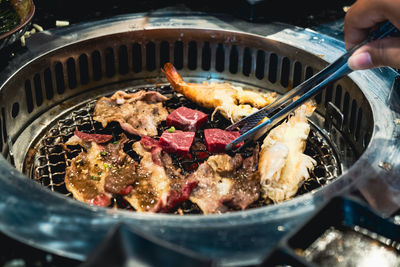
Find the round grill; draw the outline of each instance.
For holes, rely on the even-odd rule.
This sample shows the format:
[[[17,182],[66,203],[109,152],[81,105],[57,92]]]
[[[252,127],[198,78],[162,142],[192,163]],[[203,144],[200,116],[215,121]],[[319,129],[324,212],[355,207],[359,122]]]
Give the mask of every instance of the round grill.
[[[133,212],[116,198],[122,210],[93,207],[69,198],[62,182],[67,162],[78,153],[79,149],[67,153],[60,147],[72,134],[76,128],[90,132],[109,132],[118,135],[118,128],[103,129],[91,117],[95,99],[119,90],[136,90],[146,88],[166,88],[167,82],[159,69],[168,61],[172,62],[187,82],[200,82],[205,80],[226,81],[245,88],[274,91],[281,94],[299,84],[338,57],[344,50],[342,43],[314,32],[275,24],[261,26],[232,20],[225,20],[197,14],[190,17],[167,14],[155,14],[145,19],[140,15],[125,16],[94,23],[89,23],[32,36],[30,50],[16,61],[5,74],[4,81],[0,88],[0,149],[3,155],[0,171],[0,203],[14,203],[1,205],[0,229],[21,240],[33,242],[37,246],[78,259],[83,259],[113,225],[123,222],[145,233],[151,234],[219,260],[225,264],[241,265],[257,263],[288,230],[296,226],[325,199],[342,192],[362,175],[380,175],[379,162],[390,162],[390,153],[376,149],[383,145],[392,147],[396,128],[394,115],[387,102],[394,73],[388,69],[355,73],[331,85],[315,98],[317,110],[310,119],[312,129],[305,152],[319,161],[311,179],[305,182],[295,198],[280,204],[261,207],[256,202],[250,210],[208,216],[192,214],[186,216],[143,214]],[[196,209],[185,203],[181,208],[188,213],[199,213]],[[220,120],[217,127],[224,128]],[[7,164],[5,158],[15,166]]]

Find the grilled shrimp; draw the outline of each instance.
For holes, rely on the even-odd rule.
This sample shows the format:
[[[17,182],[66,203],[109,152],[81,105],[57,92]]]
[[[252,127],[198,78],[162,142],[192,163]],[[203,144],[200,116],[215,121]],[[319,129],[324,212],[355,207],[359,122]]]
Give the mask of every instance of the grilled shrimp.
[[[202,83],[186,83],[171,63],[166,63],[162,70],[174,90],[182,94],[191,101],[203,107],[214,110],[212,117],[213,118],[214,114],[219,111],[224,117],[233,122],[237,122],[244,117],[249,115],[255,112],[259,109],[273,102],[276,98],[276,93],[268,93],[264,94],[255,92],[256,91],[245,90],[240,87],[235,87],[228,83],[217,83],[213,82],[209,83],[205,81]]]
[[[258,168],[261,178],[261,187],[262,195],[265,200],[271,200],[275,203],[283,201],[288,199],[295,195],[300,184],[305,180],[309,178],[309,170],[312,170],[316,164],[315,160],[309,156],[304,154],[307,138],[310,130],[310,126],[307,121],[307,117],[311,115],[315,108],[313,104],[306,103],[296,110],[294,115],[288,118],[288,120],[270,131],[264,140],[261,148]]]

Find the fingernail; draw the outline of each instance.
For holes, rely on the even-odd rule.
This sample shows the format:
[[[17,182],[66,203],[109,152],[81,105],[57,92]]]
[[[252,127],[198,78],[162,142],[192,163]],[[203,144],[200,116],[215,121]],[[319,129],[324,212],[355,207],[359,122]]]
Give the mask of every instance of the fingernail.
[[[368,69],[373,67],[371,56],[368,52],[362,52],[351,56],[348,60],[348,64],[351,69],[354,70]]]

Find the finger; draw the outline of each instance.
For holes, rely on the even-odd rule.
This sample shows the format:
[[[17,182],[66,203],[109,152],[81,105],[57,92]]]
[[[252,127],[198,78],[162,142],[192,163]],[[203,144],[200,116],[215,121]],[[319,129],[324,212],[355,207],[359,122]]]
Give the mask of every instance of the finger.
[[[366,69],[385,66],[389,66],[395,68],[400,68],[400,38],[386,38],[384,39],[375,41],[368,44],[364,46],[359,49],[349,58],[348,63],[350,68],[354,70]]]
[[[387,20],[386,11],[386,7],[383,0],[358,0],[355,4],[351,6],[345,17],[344,27],[345,39],[345,45],[347,50],[353,47],[365,39],[368,34],[373,27],[381,22]]]

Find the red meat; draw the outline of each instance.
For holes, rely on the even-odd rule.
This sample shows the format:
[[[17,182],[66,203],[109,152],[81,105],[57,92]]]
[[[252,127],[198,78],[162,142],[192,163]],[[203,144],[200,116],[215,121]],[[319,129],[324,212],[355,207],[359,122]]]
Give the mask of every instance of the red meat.
[[[191,193],[198,183],[198,181],[188,181],[183,185],[182,186],[180,191],[172,190],[166,195],[162,198],[161,197],[155,206],[152,211],[154,212],[163,213],[168,213],[168,212],[179,204],[185,201],[189,198]]]
[[[89,204],[96,206],[106,207],[110,205],[111,203],[111,197],[109,195],[105,194],[98,194],[94,199],[90,200]]]
[[[168,153],[172,153],[176,154],[180,156],[184,156],[188,154],[191,146],[193,142],[195,136],[195,132],[184,132],[178,130],[172,133],[171,133],[167,131],[164,131],[159,140],[158,145],[161,146],[164,151]]]
[[[207,122],[208,118],[207,114],[204,113],[200,111],[184,107],[179,107],[179,108],[175,110],[168,115],[166,119],[166,122],[167,126],[173,126],[179,129],[186,131],[196,131],[199,129]]]
[[[155,147],[158,146],[158,142],[157,140],[147,136],[143,136],[140,141],[141,145],[146,149],[150,150]]]
[[[147,136],[143,136],[140,141],[141,145],[147,150],[151,151],[152,159],[154,163],[161,166],[162,165],[161,158],[162,147],[159,145],[157,140]]]
[[[225,152],[225,146],[240,136],[240,133],[237,131],[227,131],[220,129],[205,129],[204,132],[205,141],[206,145],[208,151],[212,153],[221,153]],[[237,146],[238,147],[243,144],[243,142]]]
[[[84,141],[89,142],[93,141],[99,144],[108,142],[109,141],[114,137],[112,135],[100,134],[90,134],[86,133],[76,130],[74,133],[74,135],[78,137]]]

